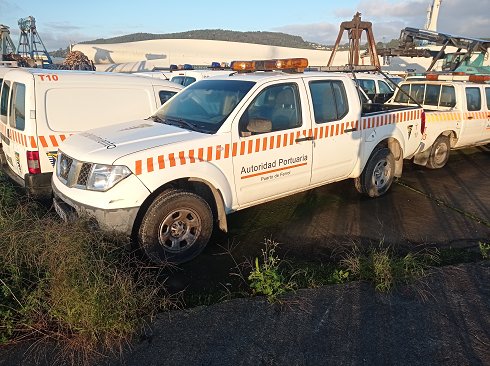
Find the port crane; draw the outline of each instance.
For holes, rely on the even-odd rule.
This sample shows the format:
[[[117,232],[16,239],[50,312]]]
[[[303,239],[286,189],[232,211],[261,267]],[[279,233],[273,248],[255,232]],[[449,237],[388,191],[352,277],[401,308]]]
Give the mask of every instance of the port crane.
[[[6,55],[15,54],[16,51],[15,46],[10,36],[10,34],[9,27],[2,24],[0,24],[0,61],[6,61],[8,60],[8,56]]]
[[[35,18],[32,16],[27,16],[29,17],[19,19],[18,23],[20,30],[19,44],[16,51],[23,57],[32,59],[43,64],[53,64],[52,60],[42,41],[36,28]]]

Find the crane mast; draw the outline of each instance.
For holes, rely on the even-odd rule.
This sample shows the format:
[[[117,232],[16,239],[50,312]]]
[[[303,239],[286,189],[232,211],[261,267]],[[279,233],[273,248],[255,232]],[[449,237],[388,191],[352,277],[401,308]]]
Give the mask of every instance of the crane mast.
[[[18,24],[20,29],[20,33],[19,44],[17,48],[18,53],[23,57],[32,59],[43,64],[52,64],[52,60],[43,43],[37,31],[35,23],[35,19],[32,15],[28,17],[19,19]]]
[[[432,31],[436,31],[437,29],[437,23],[440,7],[442,0],[433,0],[433,1],[432,5],[428,7],[427,12],[427,19],[426,24],[424,28],[426,30]]]

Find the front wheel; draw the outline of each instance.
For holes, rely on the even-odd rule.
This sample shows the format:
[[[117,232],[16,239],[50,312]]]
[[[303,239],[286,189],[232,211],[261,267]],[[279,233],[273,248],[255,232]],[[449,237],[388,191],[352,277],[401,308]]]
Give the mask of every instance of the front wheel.
[[[429,157],[426,167],[430,169],[437,169],[441,168],[445,166],[449,158],[450,148],[450,141],[448,136],[441,135],[437,138],[432,146]]]
[[[150,206],[143,219],[138,233],[139,245],[152,262],[159,263],[171,262],[176,263],[188,262],[202,252],[209,240],[213,230],[213,215],[208,203],[201,197],[191,192],[180,190],[170,190],[160,194]]]
[[[355,186],[358,191],[371,197],[378,197],[386,193],[391,186],[394,179],[395,162],[394,157],[390,150],[387,148],[379,148],[374,151],[368,161],[360,177],[355,179]]]

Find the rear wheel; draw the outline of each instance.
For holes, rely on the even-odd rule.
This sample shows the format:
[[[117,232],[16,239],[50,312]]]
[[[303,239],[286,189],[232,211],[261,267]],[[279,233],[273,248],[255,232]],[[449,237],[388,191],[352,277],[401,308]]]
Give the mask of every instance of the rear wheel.
[[[448,136],[441,135],[437,138],[432,146],[428,161],[426,167],[430,169],[437,169],[441,168],[445,166],[449,158],[450,148],[450,141]]]
[[[171,190],[161,193],[150,206],[142,221],[138,235],[139,245],[152,262],[163,263],[167,262],[180,263],[186,262],[192,259],[202,252],[209,240],[213,227],[213,218],[211,210],[207,202],[201,197],[191,192],[180,190]]]
[[[371,197],[378,197],[386,193],[391,186],[394,179],[395,160],[393,155],[388,148],[379,148],[374,151],[368,161],[360,177],[355,179],[355,186],[358,191]]]

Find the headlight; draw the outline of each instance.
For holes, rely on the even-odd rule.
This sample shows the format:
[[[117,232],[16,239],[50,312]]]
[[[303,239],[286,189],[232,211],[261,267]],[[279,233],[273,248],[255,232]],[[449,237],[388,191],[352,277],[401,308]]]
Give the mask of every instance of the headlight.
[[[114,166],[110,165],[94,164],[94,165],[88,178],[86,186],[88,190],[101,191],[107,191],[119,182],[131,174],[131,171],[125,166]]]

